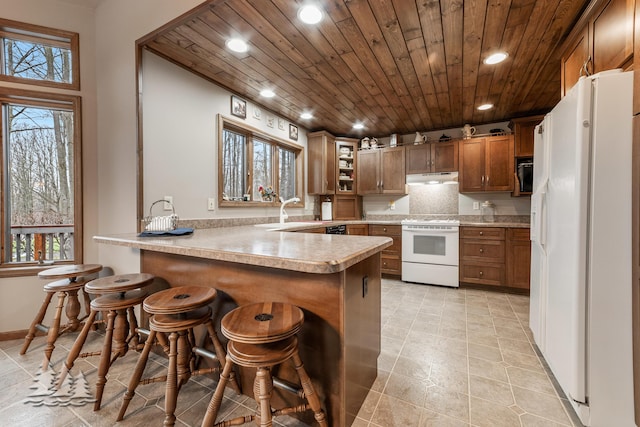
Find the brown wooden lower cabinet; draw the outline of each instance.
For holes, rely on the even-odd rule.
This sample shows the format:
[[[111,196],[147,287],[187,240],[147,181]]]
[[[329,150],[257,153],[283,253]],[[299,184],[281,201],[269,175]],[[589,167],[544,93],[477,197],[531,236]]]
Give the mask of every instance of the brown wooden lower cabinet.
[[[380,236],[391,237],[393,240],[393,244],[381,252],[381,272],[385,274],[401,276],[402,272],[402,230],[401,225],[392,225],[370,224],[369,227],[369,236]]]
[[[347,235],[360,235],[367,236],[369,235],[368,224],[348,224],[347,227]]]
[[[460,228],[460,255],[459,280],[463,283],[493,287],[502,287],[529,290],[530,258],[529,228],[482,227],[466,226]]]

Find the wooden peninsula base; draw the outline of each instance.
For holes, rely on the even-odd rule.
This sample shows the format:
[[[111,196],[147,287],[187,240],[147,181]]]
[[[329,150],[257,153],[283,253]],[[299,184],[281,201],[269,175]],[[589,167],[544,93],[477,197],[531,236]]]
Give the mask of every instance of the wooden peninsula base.
[[[304,272],[145,250],[141,250],[141,271],[153,274],[170,286],[191,285],[214,287],[219,291],[214,314],[214,323],[219,327],[221,317],[239,305],[262,301],[279,301],[295,304],[304,310],[305,321],[299,336],[301,357],[326,410],[330,425],[334,427],[350,426],[355,418],[377,375],[377,359],[380,352],[381,303],[380,256],[378,252],[340,271],[323,274]],[[245,394],[252,395],[253,377],[251,370],[240,371],[242,386]],[[275,388],[273,404],[297,402],[289,393]],[[296,377],[291,367],[283,367],[273,373],[279,378],[294,382]],[[312,426],[314,417],[304,415],[303,420]]]

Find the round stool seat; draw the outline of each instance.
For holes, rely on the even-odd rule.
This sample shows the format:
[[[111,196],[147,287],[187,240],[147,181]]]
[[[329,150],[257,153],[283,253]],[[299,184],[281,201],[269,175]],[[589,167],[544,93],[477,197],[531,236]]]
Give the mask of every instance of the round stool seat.
[[[83,288],[86,282],[87,281],[82,279],[78,281],[70,281],[67,279],[62,279],[52,282],[48,283],[43,287],[46,292],[57,292],[76,291]]]
[[[122,293],[101,295],[93,300],[90,305],[92,310],[100,311],[119,310],[125,309],[142,303],[148,295],[147,291],[143,289],[136,289],[131,291]]]
[[[230,341],[227,350],[227,356],[237,365],[256,368],[276,365],[284,362],[291,358],[297,348],[297,336],[292,336],[287,339],[272,343],[257,345]]]
[[[207,305],[215,300],[217,293],[215,289],[206,287],[196,286],[180,286],[156,292],[145,299],[143,306],[144,310],[151,314],[178,314],[190,311]]]
[[[85,289],[88,292],[92,294],[99,294],[120,293],[144,287],[150,284],[154,280],[154,276],[152,274],[144,273],[135,273],[131,274],[127,274],[103,277],[93,280],[86,284]]]
[[[224,336],[234,341],[251,344],[261,344],[284,340],[296,334],[300,329],[304,320],[304,315],[301,309],[291,304],[273,302],[244,305],[233,310],[224,316],[221,322],[221,330]]]
[[[38,277],[45,279],[62,279],[64,278],[71,279],[79,276],[88,275],[98,272],[104,268],[99,264],[78,264],[74,265],[68,265],[44,270],[38,273]]]
[[[210,307],[202,307],[197,309],[177,315],[155,314],[149,321],[150,329],[158,332],[169,333],[182,331],[208,322],[211,318],[212,312]]]

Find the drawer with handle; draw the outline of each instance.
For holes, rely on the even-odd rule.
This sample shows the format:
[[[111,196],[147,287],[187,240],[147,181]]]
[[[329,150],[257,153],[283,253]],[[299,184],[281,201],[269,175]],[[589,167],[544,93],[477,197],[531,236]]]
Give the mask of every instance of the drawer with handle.
[[[484,241],[480,240],[476,240],[462,239],[461,241],[460,256],[464,259],[474,259],[481,261],[503,263],[505,259],[505,241],[497,240],[488,240]]]
[[[460,237],[463,238],[485,239],[504,240],[505,238],[505,228],[497,227],[470,227],[466,226],[464,227],[460,227]]]

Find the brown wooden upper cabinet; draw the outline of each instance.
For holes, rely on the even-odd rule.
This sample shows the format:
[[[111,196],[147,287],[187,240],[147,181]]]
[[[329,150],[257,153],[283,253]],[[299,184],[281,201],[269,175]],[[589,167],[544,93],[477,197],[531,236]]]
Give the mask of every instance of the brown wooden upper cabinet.
[[[482,138],[473,138],[459,141],[459,189],[460,193],[491,191],[513,191],[514,187],[514,152],[513,135],[502,135]]]
[[[592,74],[607,70],[618,68],[626,69],[630,67],[633,54],[633,33],[634,0],[605,0],[597,2],[592,2],[576,25],[568,39],[562,59],[562,93],[563,97],[575,84],[581,75]]]
[[[335,137],[327,132],[323,131],[308,133],[308,194],[313,195],[322,195],[335,194],[336,184],[336,152]]]
[[[358,152],[357,161],[358,165],[357,172],[357,187],[359,195],[372,194],[405,194],[405,146],[357,151]]]
[[[511,119],[510,126],[514,134],[514,153],[515,157],[533,157],[534,149],[534,128],[545,119],[543,115]]]
[[[458,141],[450,141],[446,142],[435,142],[416,145],[405,146],[406,154],[406,174],[414,174],[438,172],[453,172],[458,171]]]

